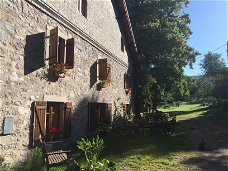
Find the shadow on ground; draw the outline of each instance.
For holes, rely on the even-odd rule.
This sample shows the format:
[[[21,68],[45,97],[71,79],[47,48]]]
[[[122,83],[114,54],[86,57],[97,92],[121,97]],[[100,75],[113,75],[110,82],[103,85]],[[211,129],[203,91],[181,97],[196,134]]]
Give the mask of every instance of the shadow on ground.
[[[228,162],[228,155],[221,155],[214,153],[209,152],[209,153],[204,154],[201,156],[191,158],[183,162],[184,164],[191,165],[195,165],[202,170],[207,171],[227,171],[228,169],[227,160]]]

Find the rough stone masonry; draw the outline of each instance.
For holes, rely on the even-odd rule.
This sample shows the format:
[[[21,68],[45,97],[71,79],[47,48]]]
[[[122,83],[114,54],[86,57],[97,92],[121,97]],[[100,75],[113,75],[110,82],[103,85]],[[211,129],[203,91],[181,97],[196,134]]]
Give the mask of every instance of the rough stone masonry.
[[[28,146],[30,142],[32,119],[32,110],[31,105],[35,101],[54,98],[58,101],[65,100],[73,102],[72,139],[73,140],[81,136],[86,132],[88,113],[87,103],[91,101],[98,102],[112,103],[119,98],[125,103],[130,103],[131,94],[126,95],[124,88],[124,73],[130,72],[131,61],[128,61],[129,57],[128,50],[121,52],[121,29],[118,22],[111,2],[107,0],[102,1],[88,0],[88,12],[87,19],[76,10],[76,0],[64,1],[54,1],[46,0],[42,1],[24,0],[2,0],[0,3],[0,85],[0,156],[7,164],[17,160],[22,160],[26,155],[29,150]],[[49,71],[49,67],[47,58],[48,38],[44,38],[48,33],[50,29],[58,26],[61,32],[68,37],[73,37],[75,41],[74,48],[74,68],[69,70],[67,75],[64,79],[52,80]],[[90,84],[91,66],[96,62],[98,58],[106,58],[111,65],[112,79],[111,83],[107,88],[97,91],[96,86],[96,82],[91,88]],[[3,135],[4,117],[13,117],[13,127],[12,134],[8,135]]]

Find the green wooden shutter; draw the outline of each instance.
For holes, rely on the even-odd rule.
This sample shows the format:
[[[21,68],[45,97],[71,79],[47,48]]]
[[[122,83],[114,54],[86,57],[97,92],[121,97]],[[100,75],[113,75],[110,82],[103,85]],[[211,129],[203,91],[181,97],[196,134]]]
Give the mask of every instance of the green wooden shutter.
[[[46,116],[47,102],[45,101],[37,101],[35,102],[34,111],[34,115],[33,132],[33,145],[37,145],[39,142],[39,137],[41,134],[42,138],[46,133]]]
[[[100,59],[98,60],[99,70],[99,80],[106,80],[107,78],[107,59]]]
[[[50,31],[50,39],[49,44],[50,42],[49,53],[49,64],[53,64],[57,63],[58,59],[58,45],[59,41],[58,43],[59,39],[58,32],[58,27],[56,27]]]
[[[70,137],[71,135],[71,127],[72,113],[73,105],[72,107],[72,102],[66,102],[65,110],[64,125],[64,138]]]
[[[66,64],[69,64],[69,69],[72,69],[74,66],[74,38],[70,38],[72,39],[68,39],[66,42]]]

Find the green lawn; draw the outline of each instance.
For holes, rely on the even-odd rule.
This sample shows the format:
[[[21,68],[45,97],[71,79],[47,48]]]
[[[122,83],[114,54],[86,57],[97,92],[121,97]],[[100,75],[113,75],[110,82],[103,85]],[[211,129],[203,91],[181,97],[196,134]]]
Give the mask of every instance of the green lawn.
[[[177,117],[177,122],[174,134],[170,135],[156,135],[152,134],[150,130],[146,130],[143,136],[135,133],[129,136],[120,136],[114,133],[108,135],[104,137],[105,147],[101,154],[101,158],[106,158],[116,163],[118,170],[123,171],[154,171],[152,170],[161,171],[168,171],[173,170],[177,171],[186,170],[184,171],[192,170],[196,170],[195,166],[186,163],[187,160],[195,155],[197,151],[191,151],[190,149],[188,135],[186,130],[181,126],[181,122],[186,120],[193,119],[203,118],[208,120],[213,124],[226,128],[228,120],[228,114],[217,108],[210,108],[206,106],[202,106],[198,104],[185,104],[178,107],[166,109],[158,109],[164,112],[171,112]],[[32,161],[29,162],[36,170],[47,170],[43,167],[39,167],[34,165]],[[66,168],[62,167],[52,168],[51,171],[62,171]],[[36,162],[40,159],[36,158]],[[24,171],[29,170],[29,169],[24,169]],[[29,168],[29,163],[27,167]],[[204,127],[203,125],[200,126]]]

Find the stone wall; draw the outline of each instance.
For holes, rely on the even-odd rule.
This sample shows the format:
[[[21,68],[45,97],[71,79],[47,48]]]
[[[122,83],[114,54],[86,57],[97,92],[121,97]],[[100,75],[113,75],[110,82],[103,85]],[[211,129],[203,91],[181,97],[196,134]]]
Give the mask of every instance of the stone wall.
[[[130,103],[130,95],[125,95],[124,84],[124,73],[128,72],[128,68],[124,65],[104,53],[100,49],[89,43],[73,32],[64,27],[64,24],[58,22],[26,1],[22,0],[1,0],[0,5],[1,16],[0,23],[0,108],[0,156],[4,157],[6,164],[19,159],[23,159],[28,151],[29,141],[31,133],[31,126],[32,110],[31,106],[34,101],[42,100],[46,97],[53,97],[73,102],[72,140],[84,135],[87,126],[88,108],[88,102],[99,102],[112,103],[119,97],[123,103]],[[47,63],[45,54],[46,50],[44,35],[46,36],[47,28],[53,28],[58,26],[62,33],[74,38],[75,42],[74,51],[75,49],[75,64],[74,68],[70,70],[65,78],[57,80],[53,79],[53,75],[49,71],[49,67]],[[96,90],[96,83],[91,86],[91,69],[98,58],[108,58],[108,62],[111,66],[112,75],[111,76],[112,82],[108,87],[99,91]],[[13,133],[9,135],[2,135],[4,117],[13,117]],[[108,1],[107,12],[110,8],[112,14],[111,20],[116,27],[113,30],[114,34],[120,32],[115,21],[110,3]],[[109,49],[114,53],[114,49],[119,49],[119,44],[113,43],[113,47]],[[112,45],[109,41],[106,48]],[[103,42],[107,35],[103,34]],[[88,13],[88,18],[92,14]],[[117,55],[121,52],[117,51]]]
[[[106,48],[123,60],[126,64],[128,60],[127,55],[121,51],[121,34],[114,9],[111,0],[87,0],[88,7],[87,10],[87,19],[77,10],[77,0],[59,1],[58,2],[51,0],[39,0],[44,2],[70,21],[84,32],[90,36],[101,44]]]

